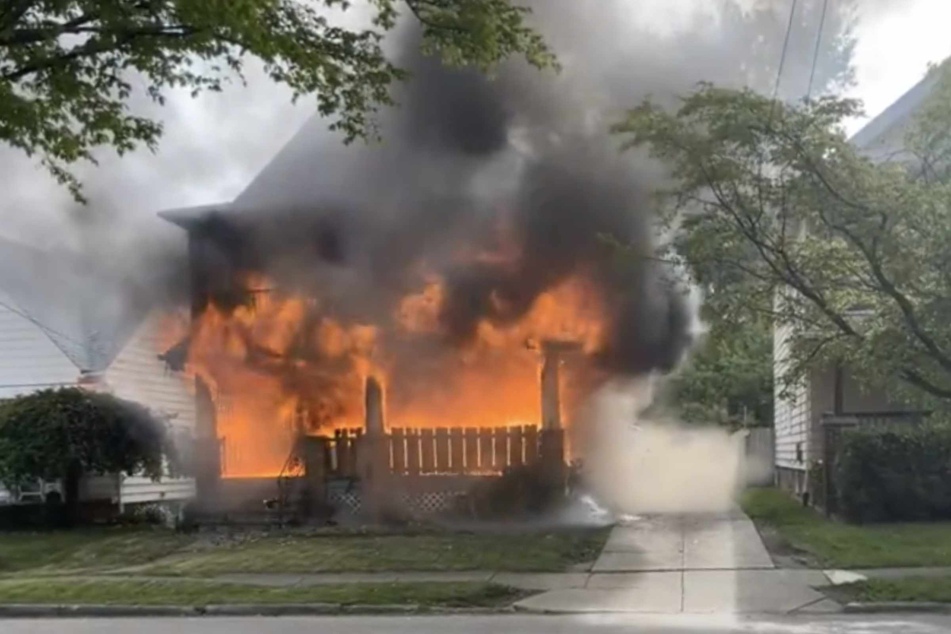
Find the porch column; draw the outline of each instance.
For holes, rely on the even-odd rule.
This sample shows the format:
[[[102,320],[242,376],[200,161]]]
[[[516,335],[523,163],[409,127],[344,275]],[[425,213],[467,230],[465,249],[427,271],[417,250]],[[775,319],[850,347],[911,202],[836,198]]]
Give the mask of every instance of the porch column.
[[[196,422],[193,457],[193,464],[189,465],[193,470],[196,487],[196,500],[198,505],[205,510],[211,510],[217,499],[222,467],[221,455],[223,442],[217,436],[217,418],[215,404],[208,385],[197,375],[195,379],[196,395]]]
[[[377,380],[373,377],[367,377],[365,385],[365,431],[368,436],[382,436],[385,432],[385,425],[383,407],[383,393],[382,388]]]
[[[362,501],[368,519],[374,522],[382,522],[389,478],[389,453],[388,440],[385,431],[383,388],[375,377],[367,377],[365,384],[365,432],[360,441],[358,455],[361,464],[360,469]]]
[[[543,349],[543,359],[541,373],[541,404],[542,430],[556,430],[562,428],[560,406],[560,380],[559,365],[561,361],[559,352],[556,348],[545,345]]]
[[[561,413],[560,388],[560,367],[563,361],[563,354],[578,349],[578,343],[563,341],[547,340],[542,343],[541,349],[543,357],[540,380],[542,427],[539,442],[540,467],[553,486],[564,488],[567,484],[567,474],[565,454],[565,438]]]
[[[327,473],[326,450],[326,438],[311,436],[302,436],[299,441],[304,469],[304,493],[301,506],[302,515],[307,518],[312,518],[318,508],[323,508],[327,496],[326,485]]]

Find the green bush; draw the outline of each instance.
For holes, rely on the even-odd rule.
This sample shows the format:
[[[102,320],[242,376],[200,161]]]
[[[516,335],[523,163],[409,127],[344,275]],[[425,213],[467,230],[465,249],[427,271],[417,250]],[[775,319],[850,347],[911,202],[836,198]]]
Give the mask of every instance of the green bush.
[[[173,440],[164,422],[157,419],[144,406],[103,393],[74,388],[65,388],[54,390],[44,390],[12,398],[0,404],[0,482],[8,487],[30,480],[62,481],[68,520],[75,523],[79,516],[79,484],[83,475],[122,472],[128,474],[143,473],[153,478],[161,477],[165,462],[176,471],[179,463]]]
[[[847,520],[859,522],[918,521],[951,519],[951,426],[929,424],[899,427],[872,427],[849,430],[843,434],[834,475],[840,510]]]

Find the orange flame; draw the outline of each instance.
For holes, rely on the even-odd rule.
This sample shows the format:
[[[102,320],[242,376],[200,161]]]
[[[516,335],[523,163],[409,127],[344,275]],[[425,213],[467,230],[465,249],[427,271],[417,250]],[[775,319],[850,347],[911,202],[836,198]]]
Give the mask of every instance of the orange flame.
[[[264,278],[249,279],[248,288],[256,289],[254,303],[227,313],[211,305],[190,325],[189,367],[212,387],[217,409],[217,430],[225,445],[223,476],[248,477],[278,474],[284,466],[296,433],[325,433],[340,428],[363,427],[365,378],[375,375],[387,389],[387,426],[414,428],[457,427],[497,427],[540,423],[540,343],[551,339],[576,341],[585,353],[597,352],[605,335],[601,296],[580,274],[540,295],[526,315],[513,324],[479,323],[474,341],[461,349],[449,346],[441,338],[439,315],[445,300],[443,281],[432,276],[421,290],[401,300],[390,327],[345,324],[320,313],[319,300],[272,291]],[[563,389],[563,406],[568,424],[578,393]],[[184,326],[169,326],[169,339]]]

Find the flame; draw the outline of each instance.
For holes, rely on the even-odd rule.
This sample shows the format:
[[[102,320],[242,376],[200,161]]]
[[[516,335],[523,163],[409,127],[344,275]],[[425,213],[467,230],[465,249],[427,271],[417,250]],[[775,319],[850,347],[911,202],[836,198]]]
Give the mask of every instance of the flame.
[[[583,353],[597,353],[605,336],[603,303],[595,289],[579,274],[541,294],[523,317],[512,324],[479,323],[473,340],[462,347],[448,345],[442,335],[439,316],[446,298],[443,280],[430,275],[418,291],[403,298],[388,325],[342,323],[322,307],[319,299],[283,293],[259,275],[245,281],[255,301],[227,312],[211,304],[190,323],[188,367],[211,387],[217,410],[217,430],[224,443],[223,475],[230,478],[275,475],[284,468],[295,435],[363,427],[365,379],[372,374],[386,389],[386,421],[389,428],[490,427],[537,425],[540,421],[540,346],[544,340],[576,341]],[[562,389],[563,420],[569,423],[581,389]],[[166,328],[166,343],[187,328],[180,320]],[[575,383],[571,375],[562,373],[562,383]]]

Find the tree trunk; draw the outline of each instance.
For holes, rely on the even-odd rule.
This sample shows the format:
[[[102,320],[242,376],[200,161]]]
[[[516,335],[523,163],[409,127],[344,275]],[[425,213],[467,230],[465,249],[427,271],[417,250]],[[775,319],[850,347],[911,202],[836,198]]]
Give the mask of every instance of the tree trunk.
[[[67,527],[74,527],[79,523],[80,517],[80,504],[79,495],[80,483],[83,473],[82,465],[78,461],[74,461],[68,466],[63,486],[64,491],[65,515],[64,519]]]

